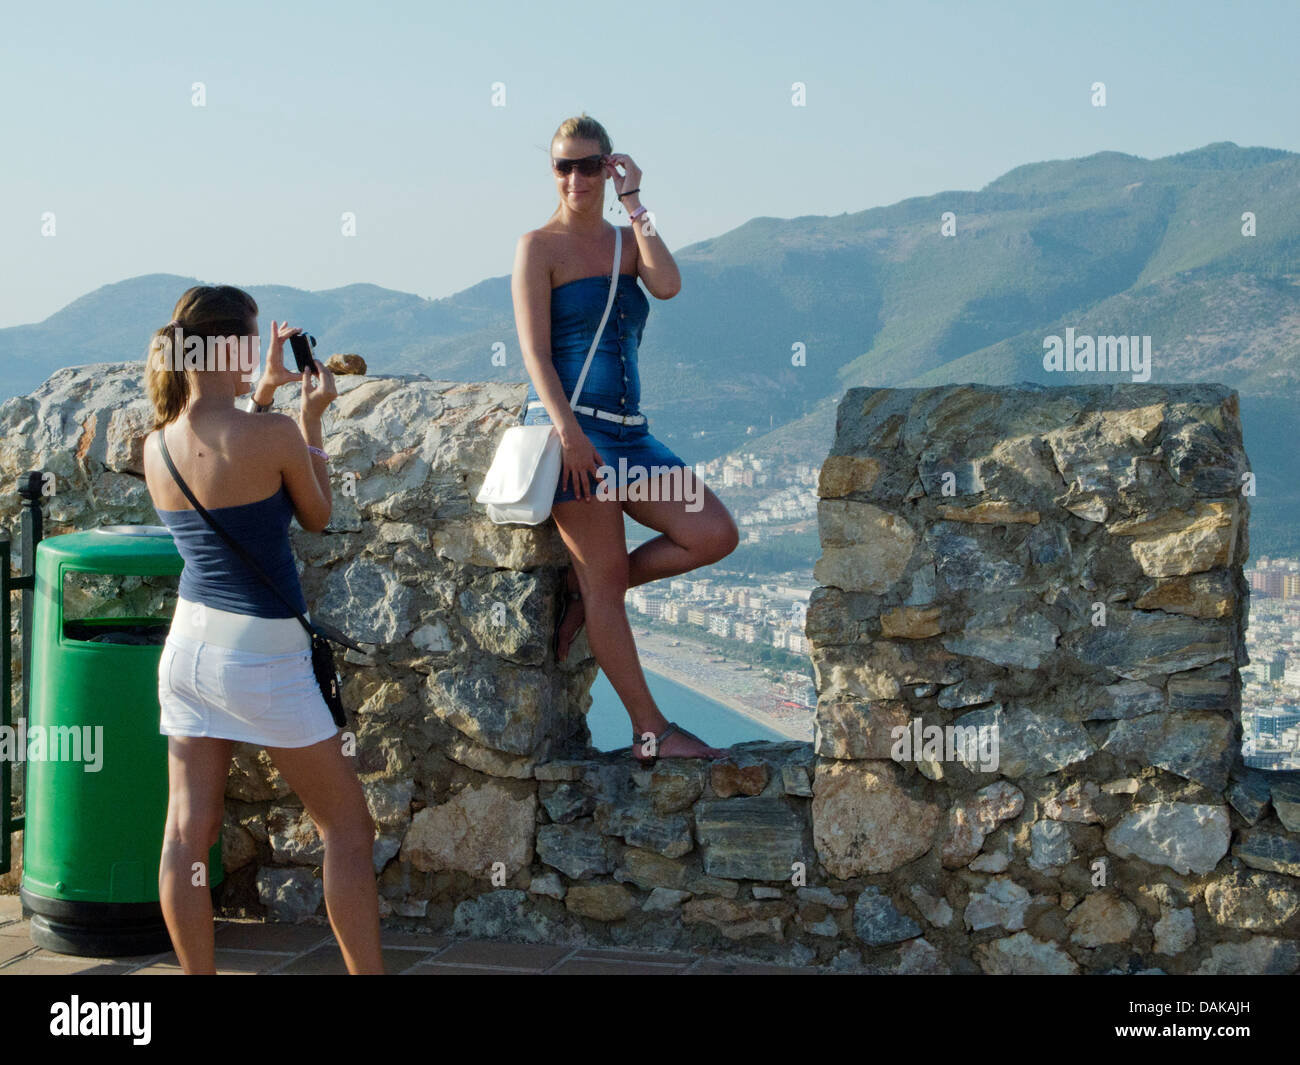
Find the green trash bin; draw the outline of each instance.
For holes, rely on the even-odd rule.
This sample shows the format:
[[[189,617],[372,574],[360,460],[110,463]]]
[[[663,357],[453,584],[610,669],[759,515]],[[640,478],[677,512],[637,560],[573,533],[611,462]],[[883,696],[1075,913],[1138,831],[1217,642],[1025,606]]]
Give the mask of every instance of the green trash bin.
[[[56,952],[85,956],[137,955],[167,951],[171,946],[159,903],[158,876],[168,796],[167,737],[159,733],[158,668],[175,601],[176,580],[184,565],[170,534],[164,526],[108,526],[90,531],[50,537],[37,544],[31,646],[31,693],[26,742],[26,811],[21,899],[32,914],[30,932],[33,943]],[[214,891],[224,878],[219,841],[209,854],[209,885]]]

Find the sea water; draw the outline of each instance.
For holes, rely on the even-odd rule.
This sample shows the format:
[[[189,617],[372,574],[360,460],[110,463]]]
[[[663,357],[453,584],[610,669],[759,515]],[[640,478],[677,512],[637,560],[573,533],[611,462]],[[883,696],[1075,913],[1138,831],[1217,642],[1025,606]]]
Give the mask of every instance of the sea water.
[[[664,716],[697,735],[711,746],[725,747],[736,743],[758,740],[786,741],[787,737],[734,710],[674,681],[644,669],[644,674],[651,693]],[[592,704],[587,716],[593,747],[605,751],[628,747],[632,740],[632,728],[626,710],[604,673],[599,669],[591,689]]]

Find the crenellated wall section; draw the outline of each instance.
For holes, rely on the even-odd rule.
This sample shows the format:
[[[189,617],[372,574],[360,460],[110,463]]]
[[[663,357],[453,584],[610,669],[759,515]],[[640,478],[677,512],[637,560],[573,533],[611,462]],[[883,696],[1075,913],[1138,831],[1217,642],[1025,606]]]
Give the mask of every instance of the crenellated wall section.
[[[1294,972],[1300,965],[1300,788],[1241,767],[1239,667],[1245,660],[1248,471],[1234,393],[1214,386],[856,389],[845,395],[819,485],[822,550],[807,622],[819,688],[815,743],[742,744],[725,763],[664,760],[651,771],[589,748],[584,716],[596,667],[582,636],[564,667],[549,660],[549,638],[564,552],[552,522],[535,529],[494,527],[473,501],[502,430],[517,416],[525,386],[437,382],[418,377],[343,377],[324,433],[335,480],[335,519],[323,536],[292,531],[309,606],[368,645],[342,662],[360,772],[379,831],[374,857],[386,923],[537,941],[721,948],[754,957],[895,972]],[[64,370],[31,395],[0,406],[0,483],[36,468],[56,473],[50,533],[119,522],[156,522],[140,474],[140,443],[149,423],[136,366]],[[321,843],[301,804],[256,749],[240,747],[230,776],[224,838],[228,913],[322,921]],[[169,590],[135,583],[116,592],[165,611]],[[0,522],[15,525],[16,500],[1,499]]]

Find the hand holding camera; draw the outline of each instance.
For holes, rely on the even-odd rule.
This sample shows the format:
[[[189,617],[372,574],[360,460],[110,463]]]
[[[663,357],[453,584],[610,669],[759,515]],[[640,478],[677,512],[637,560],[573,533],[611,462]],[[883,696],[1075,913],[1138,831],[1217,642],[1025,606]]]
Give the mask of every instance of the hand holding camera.
[[[312,356],[312,349],[316,344],[315,338],[307,334],[299,327],[289,327],[287,322],[282,323],[272,320],[272,336],[267,355],[267,366],[259,385],[266,384],[273,388],[299,380],[302,386],[301,415],[318,421],[326,407],[338,396],[334,376],[330,370]],[[296,365],[296,373],[285,365],[283,348],[285,340],[289,341]]]
[[[269,385],[272,389],[298,380],[303,368],[300,364],[296,373],[285,366],[283,354],[284,341],[288,338],[294,347],[295,359],[298,358],[297,347],[300,342],[306,344],[306,341],[300,341],[301,328],[291,328],[285,323],[278,323],[273,320],[271,340],[268,350],[266,368],[259,384]]]
[[[310,417],[319,420],[325,409],[337,395],[336,383],[333,373],[318,360],[310,360],[311,369],[304,368],[302,374],[301,414],[303,419]]]

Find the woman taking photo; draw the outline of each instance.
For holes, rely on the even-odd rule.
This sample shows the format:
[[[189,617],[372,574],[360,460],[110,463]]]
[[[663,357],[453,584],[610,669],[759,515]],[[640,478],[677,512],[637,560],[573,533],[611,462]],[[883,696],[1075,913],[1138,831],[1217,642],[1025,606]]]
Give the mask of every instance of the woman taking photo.
[[[320,416],[336,394],[333,375],[318,361],[316,378],[304,371],[299,418],[268,412],[275,388],[298,378],[284,367],[283,343],[300,330],[273,322],[266,368],[253,395],[257,413],[237,409],[234,400],[250,391],[247,362],[241,369],[233,342],[228,355],[192,369],[181,363],[183,338],[201,338],[205,354],[241,337],[258,337],[257,305],[247,293],[230,286],[196,286],[181,295],[170,322],[154,335],[146,370],[147,390],[155,409],[155,425],[144,444],[145,477],[152,500],[184,560],[178,602],[159,665],[160,732],[168,736],[169,798],[159,877],[160,902],[174,948],[185,973],[215,973],[213,914],[206,876],[197,878],[222,830],[226,780],[235,741],[263,746],[312,819],[324,843],[323,877],[327,912],[350,973],[382,973],[377,892],[372,860],[375,831],[356,773],[344,757],[333,720],[312,671],[309,635],[287,606],[193,508],[167,467],[157,438],[162,434],[175,467],[203,508],[247,551],[303,615],[307,611],[287,531],[291,516],[307,531],[320,532],[330,519],[332,500]]]
[[[557,658],[563,660],[578,629],[585,623],[592,652],[629,713],[633,732],[632,755],[642,762],[658,756],[708,758],[726,755],[666,718],[648,691],[623,602],[627,588],[713,564],[734,550],[739,538],[733,519],[714,494],[694,477],[690,466],[649,433],[646,417],[639,412],[639,378],[635,356],[650,306],[636,279],[655,297],[668,300],[681,289],[677,265],[640,204],[642,173],[627,154],[614,154],[605,128],[586,114],[564,121],[551,140],[551,170],[560,203],[547,223],[519,238],[512,278],[513,305],[524,361],[531,380],[523,425],[554,424],[564,459],[551,513],[571,558],[562,593],[563,609],[554,638]],[[614,498],[594,492],[600,466],[619,468],[625,464],[679,470],[661,473],[658,488],[620,483]],[[606,305],[616,245],[622,247],[614,303],[574,410],[569,403]],[[616,195],[632,220],[617,242],[615,227],[604,220],[606,181],[612,179]],[[623,514],[661,534],[627,553]],[[683,490],[673,499],[672,482],[679,477]]]

